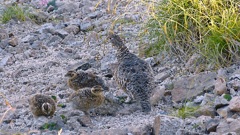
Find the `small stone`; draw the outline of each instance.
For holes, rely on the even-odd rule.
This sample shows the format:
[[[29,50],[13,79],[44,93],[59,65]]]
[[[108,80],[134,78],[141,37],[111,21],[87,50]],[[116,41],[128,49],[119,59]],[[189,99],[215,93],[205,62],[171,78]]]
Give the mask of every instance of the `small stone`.
[[[217,96],[215,99],[214,104],[215,108],[217,109],[221,107],[225,106],[229,104],[227,100],[225,98],[221,96]]]
[[[63,39],[69,34],[64,30],[63,29],[59,29],[55,31],[55,34],[59,36]]]
[[[54,6],[50,5],[47,9],[46,11],[49,13],[53,11],[54,11]]]
[[[215,113],[215,108],[213,106],[209,105],[203,105],[205,106],[200,106],[200,107],[194,114],[195,117],[198,117],[204,115],[205,116],[209,116],[214,117],[216,112]]]
[[[154,58],[152,57],[148,57],[150,58],[146,58],[145,60],[150,66],[154,66],[156,63]]]
[[[8,43],[12,46],[14,47],[18,45],[18,39],[15,37],[14,37],[10,39]]]
[[[0,62],[0,66],[3,66],[1,67],[5,66],[10,59],[12,57],[9,55],[7,56],[5,56]]]
[[[183,122],[185,122],[181,119],[176,117],[167,116],[163,116],[159,115],[160,116],[156,116],[154,122],[153,126],[154,130],[154,134],[157,135],[174,135],[179,129],[183,128]]]
[[[93,12],[89,14],[88,15],[89,18],[93,19],[98,18],[102,16],[102,12],[100,11],[97,11]]]
[[[221,135],[240,135],[235,132],[228,132]]]
[[[233,88],[230,88],[230,93],[232,96],[236,96],[237,93],[236,92]]]
[[[216,132],[216,129],[220,122],[220,120],[218,119],[212,119],[206,122],[206,128],[208,132]]]
[[[65,31],[67,31],[69,33],[73,33],[74,35],[78,34],[80,30],[79,26],[75,25],[68,25],[65,29],[64,27]]]
[[[221,120],[218,126],[217,125],[216,131],[218,134],[222,134],[228,132],[230,128],[230,127],[227,121],[226,120],[222,120],[222,122]]]
[[[8,38],[8,34],[6,30],[1,28],[0,29],[0,41],[4,39]]]
[[[199,104],[203,101],[204,97],[202,94],[201,96],[197,96],[194,100],[194,103]]]
[[[167,78],[171,76],[172,75],[168,72],[163,72],[161,73],[160,73],[155,76],[155,80],[160,81],[158,82],[162,82]]]
[[[216,79],[214,86],[215,85],[214,93],[218,95],[221,95],[227,92],[226,82],[224,78],[222,77],[217,77],[217,81]]]
[[[80,26],[80,30],[84,32],[91,31],[93,28],[94,30],[94,25],[90,22],[84,22],[86,23],[81,23]]]
[[[223,118],[227,118],[231,116],[232,115],[232,111],[231,113],[230,110],[228,106],[223,107],[218,109],[217,110],[218,115],[222,117]]]
[[[164,96],[165,88],[164,86],[160,87],[162,86],[157,86],[159,87],[156,87],[154,91],[152,96],[150,97],[150,101],[151,105],[158,105],[159,102],[162,98]]]
[[[230,77],[230,81],[228,82],[228,86],[233,89],[237,91],[240,90],[240,74],[235,74]]]
[[[240,97],[236,96],[232,98],[229,103],[229,107],[231,111],[233,111],[240,112]]]
[[[64,52],[71,53],[74,51],[70,48],[66,48],[64,51]]]

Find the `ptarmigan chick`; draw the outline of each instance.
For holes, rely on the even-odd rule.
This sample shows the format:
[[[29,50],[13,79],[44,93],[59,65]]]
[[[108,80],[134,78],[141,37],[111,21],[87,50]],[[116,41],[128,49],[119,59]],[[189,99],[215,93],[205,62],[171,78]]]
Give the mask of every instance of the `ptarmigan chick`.
[[[52,116],[54,113],[56,109],[55,101],[49,96],[41,94],[37,94],[35,95],[29,99],[30,108],[31,112],[35,115],[33,116]]]
[[[128,48],[125,45],[119,36],[115,34],[111,34],[110,33],[109,38],[113,46],[113,47],[117,49],[117,54],[116,54],[118,62],[118,65],[114,74],[114,76],[116,80],[120,86],[130,97],[135,99],[135,100],[141,104],[142,110],[144,112],[149,112],[151,111],[150,98],[154,83],[154,78],[153,71],[150,65],[146,62],[138,57],[134,54],[129,52]]]
[[[69,77],[68,81],[67,82],[68,86],[72,89],[76,91],[82,88],[88,87],[92,87],[96,85],[100,85],[103,89],[107,91],[108,89],[109,91],[109,87],[106,86],[103,80],[103,79],[98,76],[93,74],[93,73],[81,71],[76,72],[78,71],[69,70],[71,71],[68,71],[66,75],[65,76],[65,77]]]
[[[86,87],[75,92],[69,97],[69,100],[72,104],[73,108],[79,109],[79,110],[83,111],[85,115],[89,115],[88,110],[95,108],[103,104],[105,97],[104,99],[103,91],[104,91],[102,87],[99,85],[97,85],[91,88],[87,87]]]

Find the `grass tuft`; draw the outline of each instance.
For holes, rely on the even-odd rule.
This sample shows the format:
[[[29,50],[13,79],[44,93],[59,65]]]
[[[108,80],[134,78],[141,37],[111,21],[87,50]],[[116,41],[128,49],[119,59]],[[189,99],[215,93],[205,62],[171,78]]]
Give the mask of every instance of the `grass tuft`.
[[[7,8],[3,13],[1,16],[1,21],[2,23],[6,23],[12,19],[16,19],[21,21],[25,21],[26,19],[25,15],[26,16],[22,8],[16,5],[13,6],[11,6],[7,7]]]
[[[144,34],[148,36],[154,43],[149,46],[145,49],[145,55],[150,56],[155,55],[164,50],[176,54],[180,56],[184,56],[186,61],[195,53],[201,54],[206,60],[207,64],[213,63],[217,67],[226,66],[233,63],[237,61],[239,57],[240,31],[240,27],[239,8],[240,2],[236,0],[168,0],[164,0],[159,2],[152,1],[149,5],[149,12],[150,18],[146,24],[144,30]]]

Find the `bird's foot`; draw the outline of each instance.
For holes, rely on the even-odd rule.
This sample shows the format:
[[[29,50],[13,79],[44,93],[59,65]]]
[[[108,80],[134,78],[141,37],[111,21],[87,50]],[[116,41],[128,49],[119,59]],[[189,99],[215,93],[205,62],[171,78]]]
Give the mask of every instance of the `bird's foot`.
[[[135,103],[136,101],[132,98],[128,96],[126,100],[125,99],[124,103],[129,104]]]

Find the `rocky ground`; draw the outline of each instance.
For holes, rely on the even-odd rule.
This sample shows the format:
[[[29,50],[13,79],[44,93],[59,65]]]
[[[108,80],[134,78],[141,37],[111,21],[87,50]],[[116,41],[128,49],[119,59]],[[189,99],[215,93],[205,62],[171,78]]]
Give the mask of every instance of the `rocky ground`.
[[[132,53],[139,54],[139,45],[150,42],[144,38],[144,42],[138,37],[146,17],[143,13],[147,8],[140,5],[138,0],[128,1],[120,1],[112,2],[110,6],[110,11],[107,10],[107,1],[89,0],[76,0],[74,1],[56,1],[57,10],[50,6],[47,8],[40,6],[38,1],[20,1],[19,6],[23,7],[34,15],[34,18],[28,19],[24,22],[13,19],[6,24],[0,24],[0,108],[0,135],[25,134],[40,134],[47,135],[51,134],[72,135],[80,134],[93,135],[99,134],[104,135],[145,135],[149,134],[164,135],[201,135],[205,134],[218,135],[236,135],[240,134],[240,123],[239,119],[240,103],[240,72],[239,65],[234,65],[230,67],[220,69],[216,72],[210,71],[201,72],[194,66],[197,56],[195,55],[186,63],[180,61],[177,57],[173,57],[166,53],[162,53],[157,56],[144,59],[151,64],[154,70],[156,83],[158,84],[151,101],[154,106],[150,114],[145,114],[140,111],[138,104],[127,104],[122,102],[126,96],[118,87],[115,81],[112,77],[112,73],[116,62],[115,51],[107,39],[108,30],[113,30],[126,39],[125,40],[126,44]],[[67,87],[65,73],[71,69],[88,70],[102,77],[110,88],[110,91],[105,92],[106,100],[104,105],[92,111],[96,116],[91,118],[91,122],[85,118],[81,111],[73,109],[67,101],[68,96],[74,91]],[[56,113],[52,118],[44,117],[34,117],[29,109],[28,98],[37,93],[39,93],[56,96],[58,105]],[[1,1],[0,12],[2,13],[7,6],[14,1]],[[185,107],[185,111],[180,108]],[[180,118],[189,116],[185,119]]]

